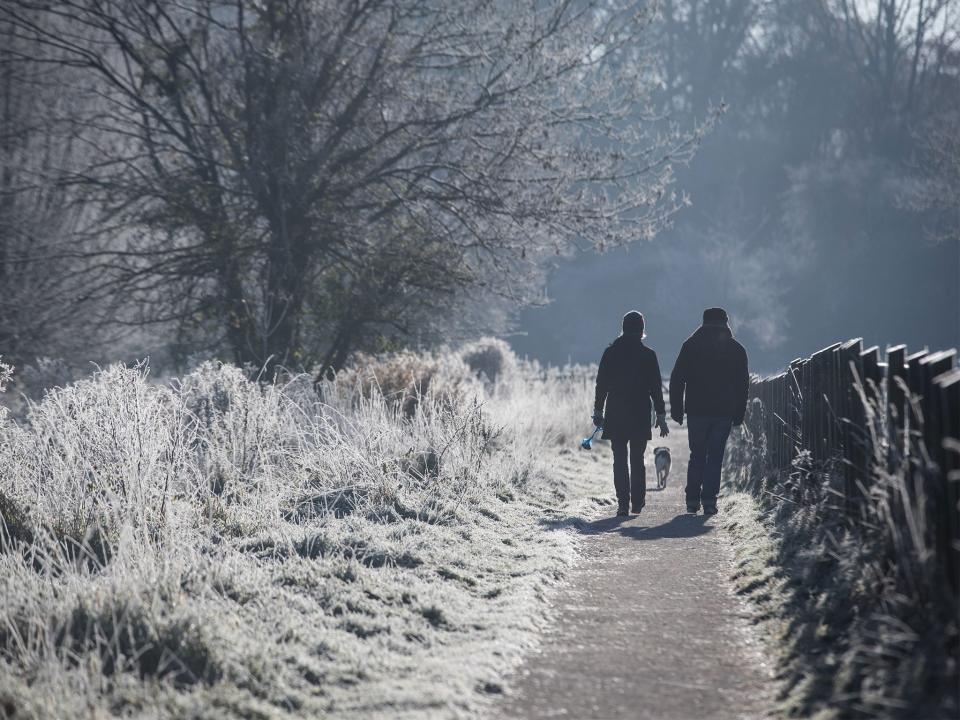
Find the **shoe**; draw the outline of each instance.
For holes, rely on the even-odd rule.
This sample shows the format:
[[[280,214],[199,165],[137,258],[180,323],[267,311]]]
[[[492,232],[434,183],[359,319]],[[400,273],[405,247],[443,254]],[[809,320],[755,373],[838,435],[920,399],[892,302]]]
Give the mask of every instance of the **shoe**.
[[[628,517],[630,513],[629,512],[627,508],[620,508],[617,513],[617,517]]]
[[[699,506],[691,505],[687,505],[687,513],[692,514],[696,514],[699,510]]]
[[[632,508],[632,513],[635,514],[639,514],[645,506],[645,503],[638,506],[636,505],[635,504]]]
[[[704,506],[704,515],[716,515],[718,512],[718,508],[715,506]]]

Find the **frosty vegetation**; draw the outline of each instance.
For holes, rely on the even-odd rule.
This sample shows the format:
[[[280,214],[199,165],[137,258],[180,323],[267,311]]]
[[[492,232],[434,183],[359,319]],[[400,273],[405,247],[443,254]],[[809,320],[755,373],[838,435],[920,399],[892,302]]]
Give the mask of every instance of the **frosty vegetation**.
[[[443,708],[445,713],[466,713],[500,690],[498,680],[532,636],[543,615],[545,595],[572,556],[572,537],[541,522],[564,507],[568,491],[545,473],[544,451],[575,440],[575,420],[588,404],[589,383],[556,376],[516,360],[504,345],[491,340],[454,352],[366,358],[315,393],[310,376],[291,376],[270,385],[254,382],[234,366],[206,363],[176,382],[151,381],[147,366],[112,366],[30,404],[23,422],[4,419],[0,428],[0,716],[76,718],[134,713],[154,717],[217,717],[386,716]]]
[[[727,456],[728,497],[723,523],[735,538],[737,589],[753,601],[769,633],[782,689],[778,711],[787,717],[846,718],[850,717],[945,718],[958,716],[957,649],[960,639],[954,582],[938,549],[935,474],[922,441],[922,430],[904,434],[903,447],[887,441],[882,422],[886,405],[862,397],[866,406],[869,486],[855,522],[850,522],[844,506],[844,477],[841,463],[816,466],[808,453],[800,453],[788,474],[766,472],[764,439],[739,434]]]
[[[18,361],[47,354],[58,339],[43,328],[80,323],[114,333],[152,323],[172,361],[180,365],[191,354],[228,356],[239,365],[314,369],[320,377],[342,368],[352,353],[443,341],[450,332],[491,328],[516,306],[541,298],[543,262],[579,245],[611,247],[649,238],[685,200],[670,191],[674,163],[688,159],[699,132],[656,125],[648,38],[653,12],[627,0],[532,3],[516,0],[423,3],[418,0],[207,2],[108,0],[6,1],[0,5],[0,107],[9,128],[2,139],[4,204],[0,205],[0,279],[17,272],[16,297],[0,297],[0,342]],[[46,325],[21,310],[42,305]]]

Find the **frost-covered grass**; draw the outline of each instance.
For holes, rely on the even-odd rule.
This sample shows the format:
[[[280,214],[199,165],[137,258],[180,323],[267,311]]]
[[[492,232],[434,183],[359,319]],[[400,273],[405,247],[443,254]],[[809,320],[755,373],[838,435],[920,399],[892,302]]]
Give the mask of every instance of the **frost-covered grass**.
[[[459,354],[369,360],[316,393],[306,376],[261,386],[233,367],[207,363],[175,383],[150,382],[146,368],[112,367],[48,395],[31,406],[24,422],[0,417],[0,717],[30,718],[151,717],[378,717],[470,715],[500,692],[500,679],[535,637],[548,594],[574,553],[572,536],[545,523],[569,500],[569,489],[549,473],[549,456],[575,440],[589,397],[589,383],[546,377],[507,356],[494,381],[485,371],[479,380]],[[389,376],[407,378],[388,391]],[[423,388],[427,370],[435,381]]]
[[[957,658],[959,640],[956,596],[940,553],[936,552],[935,500],[929,489],[934,481],[917,451],[899,453],[881,437],[873,435],[874,456],[870,459],[871,483],[854,521],[843,506],[843,476],[839,466],[816,467],[802,454],[789,474],[766,473],[763,446],[744,433],[730,447],[726,472],[727,489],[722,520],[735,539],[737,590],[751,600],[773,648],[782,685],[779,715],[832,720],[861,717],[946,719],[957,717],[960,680]]]

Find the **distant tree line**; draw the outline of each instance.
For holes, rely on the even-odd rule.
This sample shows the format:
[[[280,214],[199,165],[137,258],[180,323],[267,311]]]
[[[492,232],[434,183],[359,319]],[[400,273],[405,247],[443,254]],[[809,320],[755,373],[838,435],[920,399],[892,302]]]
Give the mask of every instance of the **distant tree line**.
[[[843,313],[859,314],[858,332],[871,332],[871,321],[909,325],[929,311],[956,280],[960,214],[960,5],[945,0],[665,0],[654,6],[622,0],[480,0],[427,4],[410,0],[275,0],[181,3],[170,0],[8,0],[0,5],[0,351],[20,366],[42,356],[105,359],[119,347],[132,356],[148,346],[175,366],[212,355],[255,366],[285,365],[327,373],[354,352],[416,344],[508,326],[513,307],[542,301],[545,266],[574,247],[606,249],[662,234],[622,275],[586,258],[577,267],[584,286],[655,288],[657,315],[725,303],[754,347],[778,355],[791,343],[802,349],[820,340],[797,330],[799,313],[815,315],[837,335]],[[685,164],[705,125],[726,110],[692,164]],[[559,358],[573,351],[559,318],[546,314],[543,321],[558,326]],[[670,191],[675,177],[695,207],[673,216],[688,198]]]
[[[182,363],[191,354],[215,354],[242,364],[334,371],[352,352],[437,340],[459,325],[497,324],[513,307],[539,298],[542,260],[579,244],[613,246],[651,237],[684,200],[670,192],[674,163],[687,159],[699,133],[661,130],[652,118],[651,15],[641,3],[601,0],[419,2],[413,0],[83,0],[6,0],[0,7],[0,104],[3,169],[0,192],[0,350],[20,363],[42,355],[91,352],[90,343],[117,342],[125,331],[161,337],[172,361]]]
[[[664,86],[657,98],[671,108],[675,120],[703,117],[713,107],[724,103],[727,112],[688,170],[677,174],[694,205],[665,236],[664,263],[689,277],[703,277],[702,294],[695,302],[730,306],[753,345],[781,353],[787,344],[800,350],[844,332],[882,333],[883,323],[897,326],[893,340],[925,314],[942,328],[945,317],[937,310],[936,295],[946,297],[960,269],[960,4],[943,0],[664,0],[657,32]],[[797,336],[797,325],[830,327],[825,336]],[[844,313],[858,316],[859,327],[841,328]],[[900,293],[910,293],[910,303],[899,302]],[[669,271],[667,285],[677,283]]]

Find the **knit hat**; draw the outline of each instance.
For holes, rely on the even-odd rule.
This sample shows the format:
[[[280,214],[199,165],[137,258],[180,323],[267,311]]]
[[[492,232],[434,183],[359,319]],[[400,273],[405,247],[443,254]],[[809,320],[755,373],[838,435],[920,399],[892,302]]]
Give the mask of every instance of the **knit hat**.
[[[702,325],[719,325],[723,326],[728,324],[728,316],[726,312],[723,308],[716,307],[712,308],[704,309]]]
[[[622,329],[624,334],[630,334],[643,335],[645,323],[643,315],[639,311],[632,310],[624,315],[622,322]]]

